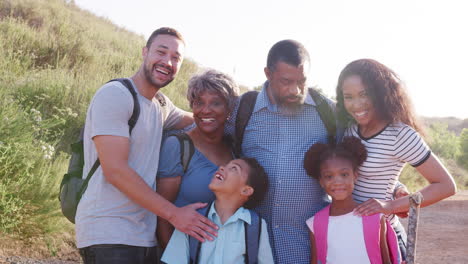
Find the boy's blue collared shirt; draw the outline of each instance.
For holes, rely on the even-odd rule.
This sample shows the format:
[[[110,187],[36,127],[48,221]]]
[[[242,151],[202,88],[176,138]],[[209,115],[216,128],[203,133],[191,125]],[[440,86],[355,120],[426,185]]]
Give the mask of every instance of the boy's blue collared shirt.
[[[200,251],[199,263],[210,264],[219,264],[217,263],[230,264],[245,263],[244,256],[246,252],[244,222],[250,223],[251,219],[249,211],[241,206],[223,225],[216,211],[213,203],[207,217],[219,226],[218,235],[213,241],[207,241],[202,244]],[[190,263],[188,235],[176,230],[175,230],[164,252],[162,260],[169,264],[173,264]],[[261,232],[259,246],[258,264],[269,264],[274,263],[266,226],[266,222],[262,219]]]

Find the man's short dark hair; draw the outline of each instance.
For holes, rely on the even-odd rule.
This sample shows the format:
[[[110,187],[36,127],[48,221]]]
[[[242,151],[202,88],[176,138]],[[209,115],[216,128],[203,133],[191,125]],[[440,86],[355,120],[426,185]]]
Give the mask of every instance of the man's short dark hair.
[[[290,65],[297,67],[305,63],[310,61],[309,53],[303,45],[297,41],[288,39],[289,40],[284,40],[280,41],[273,45],[268,54],[267,61],[267,67],[271,72],[275,71],[276,64],[281,61]]]
[[[170,35],[175,37],[183,42],[185,46],[185,42],[181,34],[176,30],[172,28],[168,27],[163,27],[154,31],[148,39],[146,45],[147,48],[149,49],[154,39],[159,35]]]
[[[258,162],[255,158],[250,158],[244,157],[240,159],[246,162],[249,166],[249,172],[247,181],[247,185],[253,188],[254,192],[249,198],[247,202],[244,205],[245,208],[252,209],[259,205],[262,200],[263,200],[265,195],[268,188],[268,177],[264,169]]]

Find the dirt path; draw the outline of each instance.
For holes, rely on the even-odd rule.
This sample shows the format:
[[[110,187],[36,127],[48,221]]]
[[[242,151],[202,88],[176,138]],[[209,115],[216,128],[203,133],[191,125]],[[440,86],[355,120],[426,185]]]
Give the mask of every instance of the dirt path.
[[[418,231],[418,238],[416,256],[416,263],[421,264],[443,263],[458,264],[468,264],[468,191],[461,191],[454,196],[429,207],[421,209]],[[78,263],[80,262],[53,260],[40,260],[22,257],[8,257],[0,255],[0,263],[39,263],[43,264],[62,263]],[[406,228],[406,222],[403,220],[405,226]]]
[[[421,264],[439,263],[462,264],[468,264],[468,191],[459,191],[456,195],[434,205],[427,207],[421,209],[418,230],[418,237],[416,253],[416,263]],[[406,222],[404,224],[406,228]]]

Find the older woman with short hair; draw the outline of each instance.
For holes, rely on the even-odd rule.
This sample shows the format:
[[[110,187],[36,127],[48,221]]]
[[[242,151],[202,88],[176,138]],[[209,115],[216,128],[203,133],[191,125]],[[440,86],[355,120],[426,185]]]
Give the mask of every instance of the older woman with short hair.
[[[194,152],[185,169],[181,158],[181,141],[175,136],[171,136],[166,139],[162,146],[157,177],[157,192],[180,207],[196,202],[212,202],[216,196],[208,189],[208,184],[219,166],[226,164],[234,157],[230,144],[224,139],[224,128],[225,122],[233,109],[239,93],[238,86],[231,77],[215,70],[208,70],[201,74],[193,76],[189,81],[187,96],[193,115],[196,126],[193,130],[186,133],[186,138],[193,143]],[[173,227],[166,221],[160,218],[158,222],[157,233],[159,243],[164,249],[173,231]]]

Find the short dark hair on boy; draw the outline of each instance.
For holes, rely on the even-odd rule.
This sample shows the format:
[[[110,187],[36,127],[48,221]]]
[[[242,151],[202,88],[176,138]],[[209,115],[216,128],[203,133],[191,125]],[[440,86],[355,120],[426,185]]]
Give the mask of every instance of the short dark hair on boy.
[[[146,45],[146,46],[148,49],[150,48],[153,41],[158,35],[168,35],[173,36],[182,41],[184,44],[185,46],[185,42],[181,34],[175,29],[168,27],[163,27],[154,31],[148,39]]]
[[[249,172],[247,181],[247,185],[253,188],[254,192],[249,198],[247,202],[244,205],[245,208],[252,209],[259,205],[262,200],[263,200],[265,195],[268,188],[268,177],[263,167],[259,164],[257,160],[253,158],[244,157],[240,159],[246,162],[249,166]]]
[[[339,157],[350,161],[353,167],[353,170],[357,171],[357,168],[363,164],[367,157],[367,151],[365,147],[358,138],[354,137],[344,137],[341,143],[335,144],[329,144],[317,143],[311,146],[305,154],[304,161],[304,167],[308,175],[319,180],[320,176],[320,170],[321,164],[325,161],[335,157]]]

